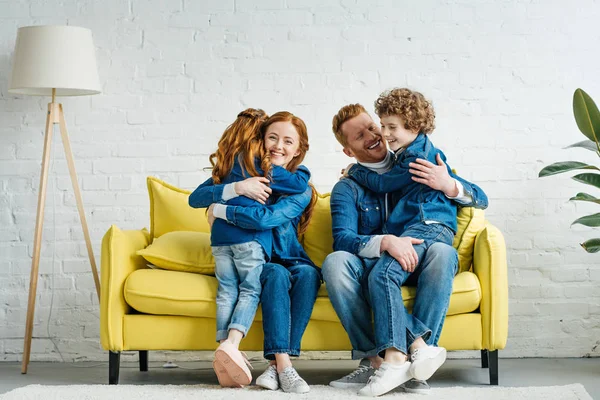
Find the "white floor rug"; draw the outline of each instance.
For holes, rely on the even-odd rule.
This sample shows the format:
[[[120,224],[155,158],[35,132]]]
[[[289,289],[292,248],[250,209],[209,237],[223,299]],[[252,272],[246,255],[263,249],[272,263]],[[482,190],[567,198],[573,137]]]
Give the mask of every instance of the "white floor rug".
[[[313,399],[318,398],[330,400],[353,398],[358,398],[353,390],[336,389],[328,386],[315,385],[311,387],[311,392],[303,395],[286,394],[280,391],[273,392],[261,389],[255,386],[242,389],[223,389],[213,385],[188,385],[184,386],[166,385],[76,385],[68,386],[36,385],[31,385],[19,388],[0,396],[0,400],[102,400],[106,399],[155,400],[242,399]],[[580,383],[564,386],[536,387],[459,387],[433,388],[429,398],[438,400],[455,399],[515,400],[522,399],[532,400],[537,399],[543,400],[552,399],[571,400],[569,399],[588,400],[592,399]],[[394,391],[381,398],[400,398],[408,400],[413,399],[424,400],[424,396]]]

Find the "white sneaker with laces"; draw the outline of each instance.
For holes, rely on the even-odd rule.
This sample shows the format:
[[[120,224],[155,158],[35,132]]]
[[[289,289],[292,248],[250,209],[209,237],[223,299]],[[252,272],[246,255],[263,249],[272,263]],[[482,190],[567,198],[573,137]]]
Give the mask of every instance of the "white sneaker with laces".
[[[256,385],[271,390],[279,390],[279,380],[277,370],[275,364],[270,364],[267,368],[256,380]]]
[[[410,372],[415,379],[425,381],[429,379],[441,366],[445,362],[447,353],[446,349],[442,347],[430,346],[422,347],[415,350],[411,354],[411,359],[412,363]]]
[[[285,392],[290,393],[307,393],[310,391],[310,387],[304,379],[300,377],[296,370],[292,366],[288,366],[280,373],[278,375],[281,389]]]
[[[366,386],[358,391],[358,395],[365,396],[374,397],[382,395],[392,390],[410,380],[412,377],[409,371],[411,366],[411,362],[407,362],[400,364],[382,363],[380,367],[369,380]]]

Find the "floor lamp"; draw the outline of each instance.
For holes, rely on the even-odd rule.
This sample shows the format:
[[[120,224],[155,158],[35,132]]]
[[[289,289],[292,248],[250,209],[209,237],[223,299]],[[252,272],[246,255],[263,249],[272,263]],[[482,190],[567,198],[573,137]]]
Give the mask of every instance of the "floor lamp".
[[[37,286],[49,163],[54,125],[59,125],[67,163],[75,195],[97,293],[100,299],[100,284],[77,178],[70,144],[66,127],[62,104],[55,102],[56,96],[74,96],[100,94],[100,86],[91,31],[84,28],[69,26],[31,26],[18,28],[12,73],[8,91],[12,93],[42,96],[51,96],[51,101],[48,105],[43,150],[32,261],[23,357],[21,373],[25,374],[29,363]]]

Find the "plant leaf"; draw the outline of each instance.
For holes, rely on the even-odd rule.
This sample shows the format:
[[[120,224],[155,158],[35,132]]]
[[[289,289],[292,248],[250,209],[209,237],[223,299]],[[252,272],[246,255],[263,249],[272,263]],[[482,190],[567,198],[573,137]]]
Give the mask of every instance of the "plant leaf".
[[[543,177],[557,174],[574,170],[579,169],[589,169],[600,170],[600,169],[594,166],[586,164],[581,162],[571,161],[567,161],[563,162],[558,162],[545,167],[539,172],[539,177]]]
[[[587,216],[581,217],[574,221],[571,225],[579,224],[590,227],[596,227],[600,226],[600,213],[596,213],[596,214],[589,215]]]
[[[595,239],[591,239],[586,241],[586,242],[579,244],[589,253],[595,253],[599,251],[600,251],[600,239],[596,238]]]
[[[597,143],[600,136],[600,112],[591,97],[584,91],[578,88],[574,93],[573,98],[573,106],[574,116],[579,129],[586,137],[592,141]]]
[[[590,194],[580,192],[575,196],[569,199],[569,200],[574,201],[584,201],[593,202],[599,204],[600,204],[600,199],[593,197],[595,196],[588,195]]]
[[[571,178],[576,181],[593,186],[599,188],[600,188],[600,176],[599,174],[589,173],[583,173],[574,176]]]
[[[579,142],[566,147],[565,148],[565,149],[572,148],[580,147],[591,151],[597,152],[598,150],[596,143],[591,140],[586,140]]]

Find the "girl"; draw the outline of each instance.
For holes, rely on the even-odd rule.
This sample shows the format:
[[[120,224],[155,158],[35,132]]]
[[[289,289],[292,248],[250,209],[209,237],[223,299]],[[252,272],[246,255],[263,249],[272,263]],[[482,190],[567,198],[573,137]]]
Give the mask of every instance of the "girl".
[[[212,225],[211,234],[212,250],[216,265],[215,274],[219,284],[217,294],[217,332],[216,339],[220,344],[216,351],[213,366],[221,385],[228,387],[239,387],[249,384],[252,378],[246,357],[238,350],[241,340],[247,333],[253,321],[261,293],[260,277],[265,261],[270,259],[272,244],[272,233],[268,230],[250,230],[230,224],[223,220],[218,220]],[[271,164],[271,158],[277,160],[280,154],[275,152],[267,153],[260,142],[256,140],[256,133],[267,116],[262,110],[248,109],[239,114],[236,120],[225,130],[216,153],[210,156],[213,172],[212,177],[197,188],[189,197],[189,205],[196,208],[205,207],[204,196],[209,192],[214,199],[218,192],[213,190],[213,183],[224,183],[218,196],[220,201],[230,205],[245,206],[250,208],[260,206],[259,202],[236,194],[234,183],[245,179],[247,175],[262,176],[261,182],[270,184],[269,193],[290,194],[300,194],[306,191],[311,173],[301,165],[293,174],[280,166]]]

